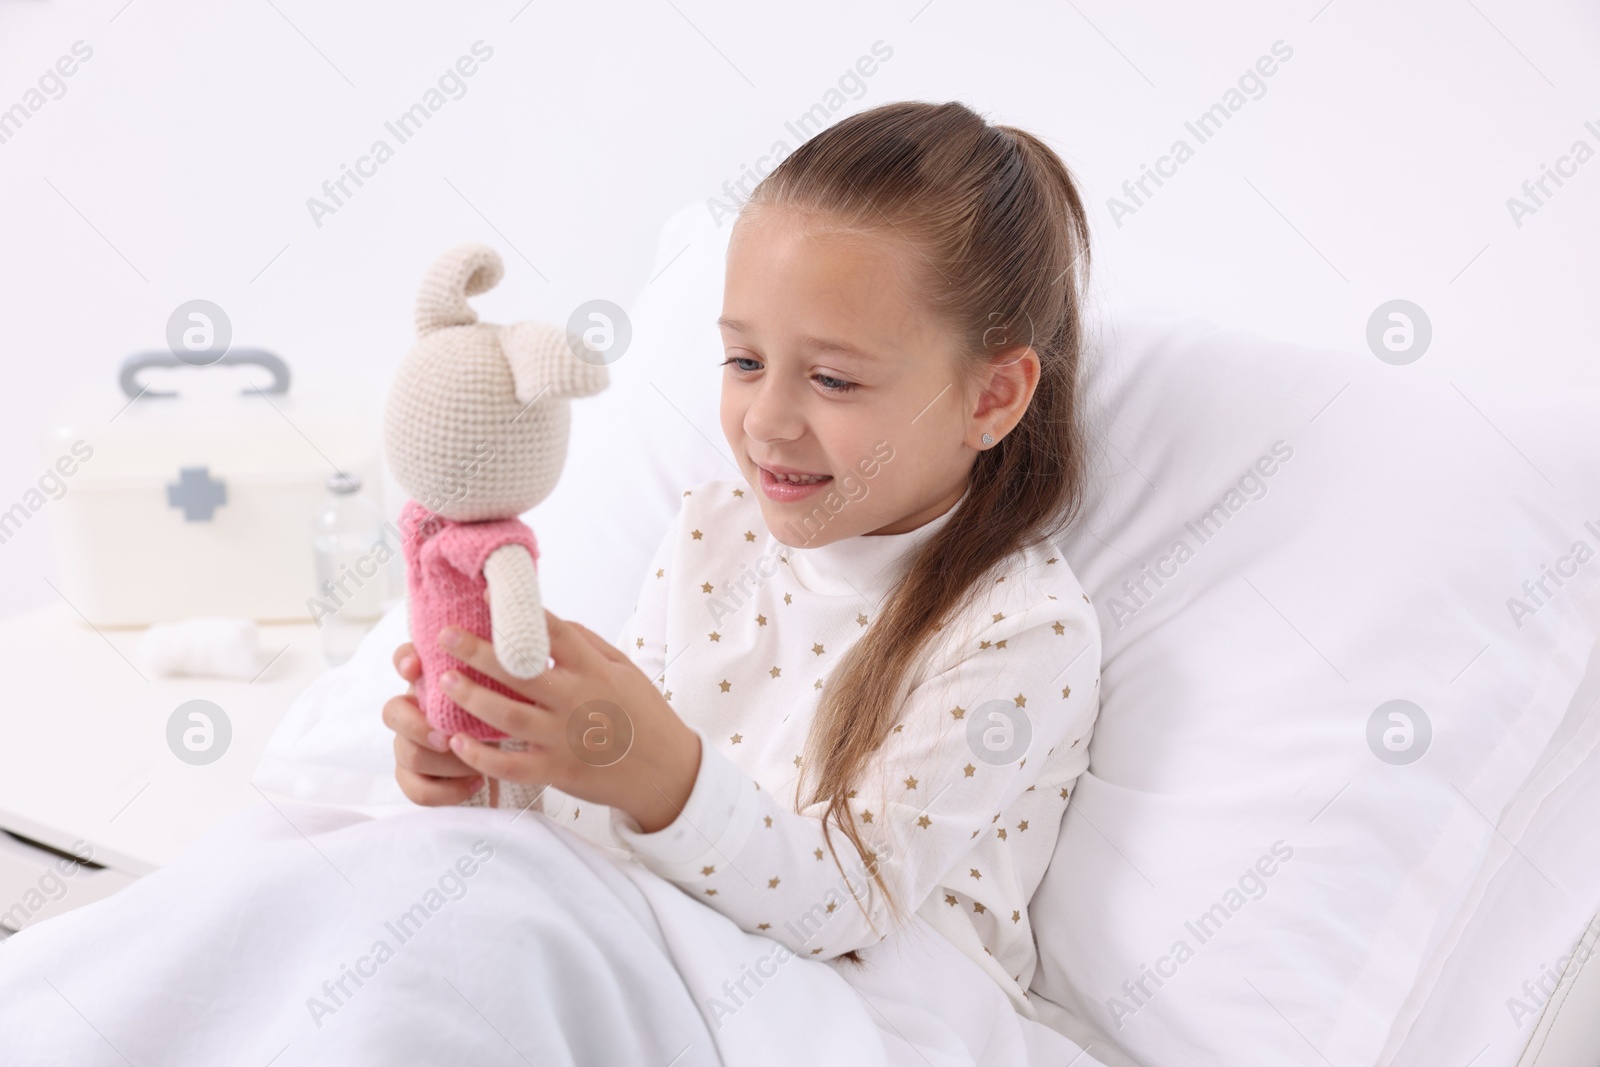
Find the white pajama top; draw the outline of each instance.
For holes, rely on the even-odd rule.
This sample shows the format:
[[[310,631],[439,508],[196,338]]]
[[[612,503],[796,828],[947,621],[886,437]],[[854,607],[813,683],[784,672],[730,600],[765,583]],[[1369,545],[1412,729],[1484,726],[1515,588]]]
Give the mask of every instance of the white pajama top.
[[[596,842],[626,849],[649,868],[751,932],[773,938],[804,958],[828,960],[875,944],[893,930],[887,903],[850,839],[834,824],[831,853],[821,824],[825,804],[796,803],[808,731],[830,672],[868,627],[917,546],[947,522],[956,508],[906,534],[855,536],[817,547],[788,547],[767,532],[755,490],[741,478],[707,482],[688,490],[655,555],[619,644],[702,740],[700,769],[684,810],[669,827],[645,835],[626,814],[547,789],[544,813]],[[1087,747],[1098,708],[1100,633],[1093,607],[1058,550],[1048,541],[1003,559],[985,576],[975,603],[932,634],[908,678],[900,716],[848,803],[878,868],[903,910],[923,918],[1000,983],[1020,1013],[1036,1017],[1026,997],[1037,959],[1027,907],[1053,852],[1072,788],[1088,761]]]

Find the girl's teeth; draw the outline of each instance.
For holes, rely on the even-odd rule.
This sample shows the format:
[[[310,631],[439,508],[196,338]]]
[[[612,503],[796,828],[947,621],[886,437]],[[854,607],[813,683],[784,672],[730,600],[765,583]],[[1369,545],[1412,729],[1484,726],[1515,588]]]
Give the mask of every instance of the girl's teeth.
[[[828,476],[818,475],[812,475],[798,476],[779,474],[772,472],[777,480],[785,481],[795,484],[811,484],[823,480]]]

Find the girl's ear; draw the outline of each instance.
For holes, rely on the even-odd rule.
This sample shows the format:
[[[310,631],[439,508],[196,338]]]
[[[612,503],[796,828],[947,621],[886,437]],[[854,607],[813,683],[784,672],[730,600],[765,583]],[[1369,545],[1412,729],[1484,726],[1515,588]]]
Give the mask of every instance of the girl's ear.
[[[415,305],[415,319],[419,338],[447,326],[469,325],[478,322],[477,314],[468,304],[466,298],[492,289],[503,277],[504,267],[500,256],[492,247],[476,243],[465,243],[451,248],[438,258],[425,274]]]
[[[552,398],[568,399],[595,395],[607,387],[609,378],[605,365],[581,360],[574,352],[563,329],[552,324],[540,322],[523,322],[502,328],[502,346],[513,374],[516,397],[521,404],[530,404],[537,399]]]

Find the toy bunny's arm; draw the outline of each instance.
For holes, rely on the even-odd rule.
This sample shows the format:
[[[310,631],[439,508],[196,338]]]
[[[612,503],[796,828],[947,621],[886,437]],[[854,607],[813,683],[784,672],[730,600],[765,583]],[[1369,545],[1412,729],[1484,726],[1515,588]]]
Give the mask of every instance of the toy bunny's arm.
[[[506,544],[492,552],[485,561],[484,574],[489,588],[492,641],[498,660],[508,673],[520,679],[533,678],[546,669],[549,650],[549,639],[535,566],[529,551],[521,544]]]

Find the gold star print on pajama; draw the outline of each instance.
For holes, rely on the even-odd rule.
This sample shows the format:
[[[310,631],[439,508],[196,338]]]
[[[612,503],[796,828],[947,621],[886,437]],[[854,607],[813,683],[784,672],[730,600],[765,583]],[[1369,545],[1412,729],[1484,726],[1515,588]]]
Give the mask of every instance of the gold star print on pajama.
[[[796,789],[808,758],[806,738],[826,682],[854,641],[866,633],[913,550],[950,520],[955,509],[906,534],[850,537],[815,547],[791,547],[768,532],[754,490],[741,480],[716,480],[689,489],[647,571],[637,603],[617,642],[703,740],[701,766],[686,807],[671,827],[644,835],[627,815],[546,790],[545,813],[598,843],[630,851],[649,868],[737,922],[810,958],[830,960],[852,949],[868,950],[893,930],[886,900],[854,847],[836,824],[825,838],[821,804],[796,805]],[[1094,611],[1067,564],[1049,542],[1018,552],[992,568],[971,605],[939,626],[910,674],[900,716],[848,803],[882,877],[905,910],[922,917],[995,980],[1024,1015],[1036,1015],[1024,995],[1037,963],[1027,905],[1046,869],[1074,782],[1087,765],[1089,737],[1097,711],[1100,634]]]

